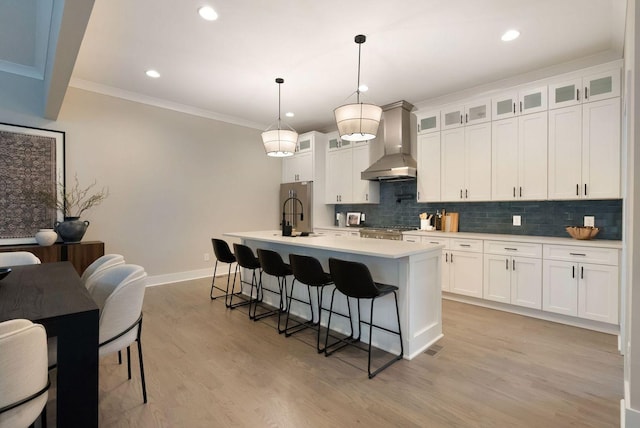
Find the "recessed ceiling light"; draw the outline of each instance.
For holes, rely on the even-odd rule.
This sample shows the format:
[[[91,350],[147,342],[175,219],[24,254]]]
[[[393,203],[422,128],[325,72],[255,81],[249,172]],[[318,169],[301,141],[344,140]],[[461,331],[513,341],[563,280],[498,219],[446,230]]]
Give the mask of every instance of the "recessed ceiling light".
[[[151,69],[150,69],[146,71],[146,75],[149,77],[154,78],[158,78],[160,77],[160,73],[158,71]]]
[[[519,37],[520,33],[520,32],[514,29],[512,29],[507,31],[502,35],[501,40],[507,42],[505,41],[510,41],[514,40]]]
[[[359,89],[360,92],[364,92],[368,91],[369,88],[368,87],[366,84],[361,84],[358,89]]]
[[[292,112],[288,112],[284,115],[287,117],[293,117],[296,115]]]
[[[217,19],[218,15],[212,7],[208,6],[204,6],[198,9],[198,11],[199,15],[204,19],[209,21],[213,21]]]

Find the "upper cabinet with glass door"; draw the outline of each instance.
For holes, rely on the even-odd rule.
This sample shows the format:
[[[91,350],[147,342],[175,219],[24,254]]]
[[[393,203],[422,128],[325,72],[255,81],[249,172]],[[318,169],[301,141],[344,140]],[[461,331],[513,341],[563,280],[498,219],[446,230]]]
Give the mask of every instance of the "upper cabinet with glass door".
[[[582,103],[596,101],[616,97],[620,95],[620,68],[615,69],[595,74],[580,76],[549,85],[549,108],[552,109],[575,105]]]
[[[425,134],[440,131],[440,110],[435,111],[421,112],[416,112],[418,130],[418,134]]]
[[[458,127],[471,125],[491,121],[491,99],[481,99],[468,102],[463,105],[456,105],[445,108],[441,110],[441,116],[442,120],[441,129],[449,129]]]
[[[492,118],[495,120],[544,111],[547,109],[547,85],[533,88],[524,88],[520,90],[513,90],[493,97],[492,102]]]

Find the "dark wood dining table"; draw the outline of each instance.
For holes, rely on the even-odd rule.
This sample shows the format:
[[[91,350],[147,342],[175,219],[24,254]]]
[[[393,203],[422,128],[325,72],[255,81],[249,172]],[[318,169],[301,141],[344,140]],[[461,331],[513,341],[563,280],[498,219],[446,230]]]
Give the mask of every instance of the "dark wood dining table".
[[[11,319],[24,318],[41,324],[45,327],[48,337],[57,336],[57,354],[56,421],[58,427],[98,427],[98,359],[99,309],[82,283],[78,274],[70,262],[58,262],[12,267],[12,272],[0,282],[0,322]]]

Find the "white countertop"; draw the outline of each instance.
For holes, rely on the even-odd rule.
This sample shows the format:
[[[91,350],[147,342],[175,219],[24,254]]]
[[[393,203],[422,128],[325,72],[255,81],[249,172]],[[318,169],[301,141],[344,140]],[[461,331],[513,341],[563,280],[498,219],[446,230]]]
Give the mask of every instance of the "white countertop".
[[[589,240],[579,240],[568,237],[555,237],[522,235],[481,233],[457,232],[427,231],[416,230],[412,231],[403,232],[403,235],[418,236],[429,236],[441,238],[461,238],[516,242],[534,243],[560,245],[569,245],[593,247],[622,249],[622,241],[597,239]]]
[[[426,231],[415,229],[417,230],[403,231],[403,235],[414,236],[430,236],[440,238],[461,238],[518,242],[547,244],[560,245],[570,245],[605,248],[622,249],[622,241],[597,239],[589,240],[579,240],[568,237],[554,237],[525,235],[503,234],[481,233],[458,232]],[[360,229],[353,227],[321,226],[316,229],[344,231],[355,231]]]
[[[399,241],[376,239],[368,239],[356,237],[340,237],[311,235],[307,237],[284,237],[279,229],[269,231],[239,232],[224,233],[225,236],[274,243],[347,253],[395,259],[433,251],[441,251],[443,245],[413,243]]]

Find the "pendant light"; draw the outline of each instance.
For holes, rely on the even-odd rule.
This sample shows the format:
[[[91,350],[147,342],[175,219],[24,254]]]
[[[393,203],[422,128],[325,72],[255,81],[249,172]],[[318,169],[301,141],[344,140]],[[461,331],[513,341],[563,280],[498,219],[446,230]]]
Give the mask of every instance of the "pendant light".
[[[376,137],[377,132],[381,117],[382,109],[378,106],[371,104],[360,103],[360,68],[361,46],[366,40],[366,36],[362,35],[355,35],[355,42],[358,46],[358,79],[356,93],[358,101],[354,104],[349,104],[341,106],[335,109],[334,113],[340,137],[345,140],[352,141],[363,141],[370,140]]]
[[[271,129],[273,125],[272,125],[262,133],[262,138],[266,154],[273,157],[281,157],[292,156],[295,151],[298,138],[297,132],[292,128],[285,124],[288,129],[281,129],[282,123],[280,113],[280,86],[285,80],[281,78],[276,78],[275,81],[278,85],[278,110],[277,129]]]

